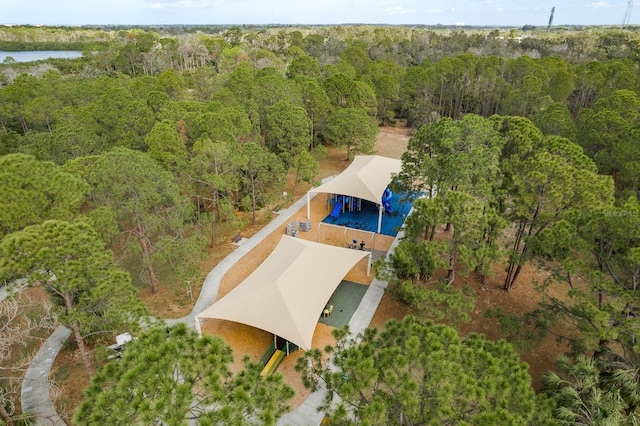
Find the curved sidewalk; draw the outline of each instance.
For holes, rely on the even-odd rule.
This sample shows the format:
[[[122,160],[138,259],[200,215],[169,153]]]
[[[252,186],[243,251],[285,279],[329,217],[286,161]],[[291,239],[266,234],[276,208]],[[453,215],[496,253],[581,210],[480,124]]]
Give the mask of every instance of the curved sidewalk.
[[[50,336],[44,343],[38,352],[32,360],[29,367],[26,372],[22,383],[21,394],[22,413],[31,413],[35,418],[35,424],[43,426],[48,425],[65,425],[66,423],[60,418],[50,397],[49,391],[50,389],[49,376],[53,363],[62,346],[68,338],[71,333],[70,329],[64,326],[60,325]]]

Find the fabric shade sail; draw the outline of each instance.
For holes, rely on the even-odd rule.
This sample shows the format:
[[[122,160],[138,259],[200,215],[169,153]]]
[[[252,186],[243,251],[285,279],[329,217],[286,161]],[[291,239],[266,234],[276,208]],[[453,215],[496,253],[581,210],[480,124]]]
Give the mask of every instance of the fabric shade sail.
[[[400,173],[402,165],[401,160],[379,156],[371,155],[369,156],[356,156],[351,165],[336,177],[318,187],[312,189],[308,192],[317,193],[328,193],[345,195],[367,200],[377,204],[381,204],[381,198],[385,190],[391,181],[394,174]]]
[[[197,322],[200,318],[217,318],[245,324],[268,331],[289,341],[306,350],[310,349],[315,328],[327,302],[341,281],[351,268],[370,253],[368,252],[331,246],[284,235],[275,249],[261,265],[233,290],[195,317]]]

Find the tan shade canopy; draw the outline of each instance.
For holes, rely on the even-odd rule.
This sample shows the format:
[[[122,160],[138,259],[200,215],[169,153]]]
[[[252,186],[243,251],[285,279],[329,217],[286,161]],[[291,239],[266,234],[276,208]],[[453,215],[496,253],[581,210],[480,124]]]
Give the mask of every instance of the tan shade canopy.
[[[391,181],[394,174],[398,174],[401,170],[402,163],[401,160],[372,155],[373,156],[356,156],[351,165],[336,177],[328,182],[316,188],[311,189],[309,192],[318,193],[329,193],[346,195],[367,200],[377,204],[381,204],[381,198],[385,190]]]
[[[341,281],[351,268],[370,253],[364,251],[335,247],[283,235],[278,245],[265,261],[250,275],[233,290],[206,310],[197,315],[195,319],[204,318],[217,318],[242,323],[271,332],[293,343],[306,350],[310,349],[315,328],[327,302]]]

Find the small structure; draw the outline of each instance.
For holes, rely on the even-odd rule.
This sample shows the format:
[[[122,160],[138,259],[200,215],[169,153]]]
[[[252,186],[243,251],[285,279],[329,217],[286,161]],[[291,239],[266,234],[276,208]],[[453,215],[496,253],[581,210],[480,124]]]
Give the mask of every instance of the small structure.
[[[334,309],[334,306],[330,304],[328,304],[323,311],[323,317],[325,317],[330,316]]]
[[[295,220],[287,225],[285,233],[286,233],[286,235],[297,238],[298,236],[298,229]]]
[[[108,359],[120,358],[121,354],[127,343],[134,339],[132,337],[129,333],[124,333],[116,336],[116,343],[106,347],[114,352],[108,356]]]
[[[304,232],[308,232],[311,231],[312,227],[311,220],[306,220],[308,221],[299,221],[299,230]]]

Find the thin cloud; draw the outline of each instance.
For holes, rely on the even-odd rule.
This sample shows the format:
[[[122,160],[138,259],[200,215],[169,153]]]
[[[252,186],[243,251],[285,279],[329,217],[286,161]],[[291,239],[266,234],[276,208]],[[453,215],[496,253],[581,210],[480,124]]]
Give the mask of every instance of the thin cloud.
[[[608,8],[612,7],[610,3],[603,1],[599,1],[597,2],[593,2],[587,3],[584,5],[586,8],[597,9]]]
[[[150,7],[153,9],[185,9],[204,8],[212,6],[215,4],[214,2],[205,0],[204,1],[182,0],[177,0],[173,1],[156,2],[151,4]]]
[[[409,9],[404,8],[400,6],[393,6],[389,7],[386,7],[381,9],[382,12],[386,14],[393,15],[397,15],[415,13],[415,10]]]

